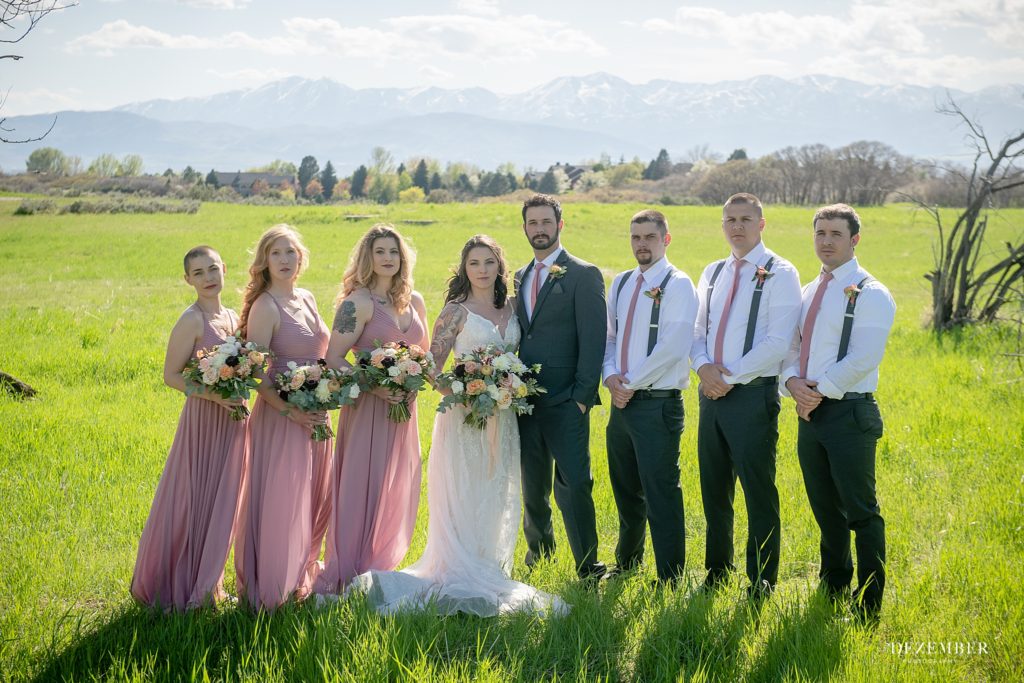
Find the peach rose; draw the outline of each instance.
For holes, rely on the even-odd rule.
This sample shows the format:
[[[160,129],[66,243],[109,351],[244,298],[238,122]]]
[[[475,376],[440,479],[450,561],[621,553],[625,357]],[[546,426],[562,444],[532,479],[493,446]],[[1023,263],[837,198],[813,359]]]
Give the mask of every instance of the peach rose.
[[[233,375],[233,369],[229,366],[225,365],[220,367],[219,374],[220,379],[230,379]]]
[[[466,386],[466,394],[473,396],[486,392],[487,387],[486,383],[480,379],[472,379]]]

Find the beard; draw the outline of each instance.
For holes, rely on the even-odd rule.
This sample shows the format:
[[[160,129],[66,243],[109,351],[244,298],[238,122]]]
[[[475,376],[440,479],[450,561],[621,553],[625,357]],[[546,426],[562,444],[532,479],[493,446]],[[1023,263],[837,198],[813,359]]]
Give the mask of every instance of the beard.
[[[542,234],[538,234],[530,238],[531,246],[536,249],[546,249],[552,246],[557,239],[557,235],[553,236]]]
[[[650,265],[653,261],[653,254],[650,252],[641,253],[635,254],[636,260],[639,265]]]

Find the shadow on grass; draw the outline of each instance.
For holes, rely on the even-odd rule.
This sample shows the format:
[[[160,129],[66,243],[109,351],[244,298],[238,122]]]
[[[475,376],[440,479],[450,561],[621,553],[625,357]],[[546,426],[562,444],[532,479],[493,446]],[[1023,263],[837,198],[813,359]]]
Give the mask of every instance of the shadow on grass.
[[[670,680],[697,677],[725,680],[829,679],[835,676],[843,655],[844,631],[826,604],[767,606],[779,612],[762,624],[745,602],[681,591],[652,593],[638,583],[612,582],[592,593],[571,582],[558,591],[573,608],[565,617],[542,618],[519,613],[497,617],[441,616],[431,610],[382,617],[368,608],[362,595],[320,609],[310,606],[286,606],[272,615],[235,609],[169,615],[129,605],[103,622],[64,621],[55,628],[54,644],[33,677],[35,681],[107,679],[156,681],[189,679],[364,680],[503,679],[529,681],[556,678],[626,680]],[[757,629],[771,627],[763,646],[752,650],[743,641],[764,636]],[[746,658],[753,650],[759,652],[753,663]]]
[[[779,615],[774,621],[773,628],[746,677],[750,681],[807,680],[811,681],[834,680],[844,657],[847,624],[836,618],[834,609],[825,596],[815,593],[808,601],[798,600],[779,608]]]

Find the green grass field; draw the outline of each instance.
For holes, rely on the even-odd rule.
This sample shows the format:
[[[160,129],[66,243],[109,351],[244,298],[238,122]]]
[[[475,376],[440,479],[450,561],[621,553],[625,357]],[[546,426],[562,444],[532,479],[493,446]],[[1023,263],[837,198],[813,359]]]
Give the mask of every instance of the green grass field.
[[[865,210],[860,261],[891,289],[899,307],[877,391],[887,429],[878,449],[878,491],[888,530],[889,579],[882,621],[874,631],[842,620],[816,595],[817,535],[796,462],[793,403],[784,402],[777,467],[784,525],[780,588],[759,616],[749,612],[739,578],[716,596],[648,589],[654,570],[588,595],[577,587],[564,535],[555,561],[532,573],[529,581],[565,597],[574,609],[566,618],[443,618],[427,614],[378,618],[357,598],[325,611],[300,606],[258,616],[234,609],[168,616],[138,608],[127,594],[137,544],[184,398],[161,383],[166,336],[192,291],[180,278],[180,256],[192,245],[209,242],[229,264],[224,303],[237,308],[251,249],[264,228],[281,221],[297,226],[312,251],[312,264],[300,283],[316,295],[326,319],[351,247],[371,221],[346,221],[343,213],[380,213],[379,220],[395,221],[417,249],[416,282],[433,317],[439,309],[445,280],[466,237],[484,231],[503,243],[513,268],[530,258],[516,206],[498,204],[320,208],[256,207],[204,204],[197,215],[12,216],[17,202],[0,204],[0,367],[38,388],[39,399],[19,403],[0,393],[0,681],[61,680],[562,680],[1024,680],[1024,403],[1020,369],[1000,354],[1016,344],[1011,329],[969,330],[937,339],[922,328],[930,292],[922,274],[931,267],[931,228],[925,216],[901,206]],[[609,277],[633,264],[627,241],[628,218],[639,206],[566,205],[565,246],[575,254],[600,265]],[[715,208],[667,207],[674,237],[669,258],[696,279],[705,264],[726,254]],[[686,394],[687,426],[681,445],[688,536],[688,577],[693,585],[703,579],[703,522],[696,465],[696,398],[694,386]],[[806,283],[816,272],[807,208],[770,208],[765,242],[798,266]],[[617,526],[604,453],[605,407],[592,415],[592,446],[601,558],[611,561]],[[993,237],[1019,233],[1024,211],[1004,212],[992,222]],[[436,395],[421,396],[420,430],[426,459]],[[426,495],[407,562],[416,559],[426,539]],[[736,541],[742,557],[746,519],[738,498]],[[403,219],[436,219],[432,225],[403,225]],[[514,576],[525,577],[520,551]]]

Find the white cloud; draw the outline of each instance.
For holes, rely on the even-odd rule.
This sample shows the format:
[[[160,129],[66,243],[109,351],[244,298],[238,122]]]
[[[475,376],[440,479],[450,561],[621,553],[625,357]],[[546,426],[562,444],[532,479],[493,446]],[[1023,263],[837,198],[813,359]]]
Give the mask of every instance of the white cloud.
[[[415,41],[433,54],[456,58],[468,58],[480,61],[518,62],[531,60],[545,53],[573,53],[594,56],[606,54],[607,50],[584,32],[565,23],[527,15],[491,17],[459,15],[422,15],[391,18],[384,21],[408,41]]]
[[[455,7],[459,10],[472,14],[487,16],[498,16],[500,13],[497,0],[455,0]]]
[[[275,68],[265,69],[259,69],[249,68],[225,71],[211,68],[206,72],[221,79],[238,82],[253,83],[260,83],[278,80],[285,78],[294,74],[287,71]]]
[[[208,9],[219,9],[228,10],[243,9],[249,4],[250,0],[178,0],[179,3],[194,7]]]
[[[421,75],[424,79],[435,82],[440,81],[446,81],[451,79],[454,75],[449,72],[430,65],[424,65],[418,68],[417,73]]]
[[[28,90],[12,90],[4,94],[4,98],[0,102],[3,116],[13,116],[51,112],[62,110],[77,110],[83,107],[80,97],[82,91],[58,92],[43,88],[37,88]]]
[[[66,47],[71,52],[88,52],[108,57],[118,50],[141,48],[188,50],[241,49],[276,55],[301,55],[320,54],[381,59],[421,59],[425,52],[437,57],[474,60],[478,62],[524,62],[548,53],[601,55],[607,51],[587,34],[567,24],[530,15],[516,16],[422,15],[384,19],[387,30],[361,26],[346,26],[334,19],[297,17],[283,20],[284,34],[261,39],[240,31],[212,37],[183,34],[171,34],[122,20],[106,23],[97,30],[74,39]]]
[[[972,89],[978,86],[978,76],[983,74],[985,82],[1019,81],[1024,71],[1018,68],[1024,56],[1018,38],[1024,31],[1024,0],[859,0],[832,14],[817,13],[797,14],[786,11],[757,11],[731,14],[710,6],[681,6],[670,17],[651,17],[638,25],[655,35],[682,35],[693,40],[674,46],[678,50],[705,51],[716,48],[727,50],[726,58],[739,77],[754,65],[770,59],[788,63],[790,75],[823,73],[870,82],[903,82],[952,85]]]

